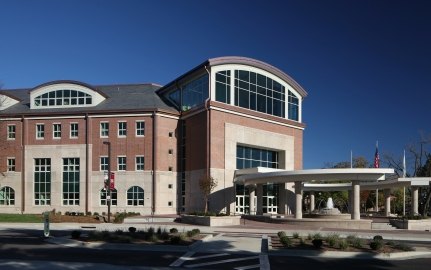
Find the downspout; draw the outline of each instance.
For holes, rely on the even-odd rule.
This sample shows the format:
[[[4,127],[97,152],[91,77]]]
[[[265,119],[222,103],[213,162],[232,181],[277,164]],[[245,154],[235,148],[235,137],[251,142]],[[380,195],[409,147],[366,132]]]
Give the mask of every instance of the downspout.
[[[85,213],[88,213],[89,211],[89,177],[90,173],[89,172],[91,168],[89,166],[90,162],[89,157],[89,133],[90,135],[89,128],[89,120],[88,113],[86,113],[85,116],[86,125],[85,134],[85,139],[86,151],[85,155],[86,159],[86,175],[85,180],[86,178],[85,185]]]
[[[25,138],[26,134],[26,122],[24,118],[24,116],[21,116],[22,127],[21,142],[22,155],[21,168],[21,213],[23,214],[25,211],[25,167],[26,169],[25,162],[25,146],[26,142]]]
[[[209,178],[211,174],[210,175],[211,161],[211,138],[210,134],[211,126],[211,121],[209,104],[211,99],[211,74],[207,68],[207,66],[203,66],[208,74],[208,90],[209,92],[208,97],[205,101],[205,108],[207,111],[207,125],[206,129],[207,133],[207,153],[206,166],[207,168],[206,173],[206,177]]]
[[[157,127],[156,119],[157,119],[156,115],[156,111],[154,111],[153,116],[153,124],[152,122],[153,129],[152,140],[153,138],[152,153],[153,151],[152,158],[152,186],[152,206],[151,213],[153,216],[156,210],[156,178],[157,160],[157,156],[156,158],[157,152],[157,131],[156,127]]]

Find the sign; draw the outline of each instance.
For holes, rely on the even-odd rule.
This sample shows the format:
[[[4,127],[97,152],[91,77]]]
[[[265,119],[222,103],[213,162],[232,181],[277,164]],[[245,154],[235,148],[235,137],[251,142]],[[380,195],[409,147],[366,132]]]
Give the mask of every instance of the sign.
[[[110,190],[114,190],[115,188],[115,173],[113,172],[111,172],[109,186]]]
[[[108,189],[108,171],[104,171],[104,188],[105,190]]]
[[[44,237],[49,237],[50,233],[49,222],[49,212],[44,212]]]

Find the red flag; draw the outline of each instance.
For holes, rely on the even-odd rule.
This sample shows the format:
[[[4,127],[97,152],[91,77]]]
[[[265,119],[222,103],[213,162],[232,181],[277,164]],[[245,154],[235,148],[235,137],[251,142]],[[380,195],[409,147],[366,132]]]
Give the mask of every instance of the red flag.
[[[378,144],[376,144],[376,148],[374,160],[374,168],[379,168],[380,166],[380,162],[378,150]]]

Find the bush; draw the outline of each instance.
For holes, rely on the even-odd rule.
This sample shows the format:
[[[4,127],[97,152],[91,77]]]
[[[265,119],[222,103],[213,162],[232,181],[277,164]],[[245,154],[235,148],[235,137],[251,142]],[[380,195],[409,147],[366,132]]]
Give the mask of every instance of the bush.
[[[169,238],[169,233],[164,229],[160,235],[160,239],[165,241],[166,240],[170,239]]]
[[[380,235],[375,235],[373,238],[374,241],[383,241],[383,237]]]
[[[91,216],[92,214],[91,210],[90,212],[89,210],[86,214],[87,216]]]
[[[370,248],[373,250],[380,250],[383,246],[383,242],[378,240],[374,240],[370,242]]]
[[[313,235],[312,236],[313,241],[315,239],[322,239],[322,237],[320,233],[316,233]]]
[[[309,233],[307,237],[307,240],[313,240],[313,235]]]
[[[130,233],[135,233],[136,232],[136,228],[134,227],[129,227],[128,229]]]
[[[340,239],[338,242],[338,248],[342,250],[346,250],[347,249],[349,245],[347,241],[344,239]]]
[[[351,240],[351,244],[354,248],[358,248],[359,249],[363,247],[363,243],[362,239],[361,239],[357,237],[356,237]]]
[[[155,234],[151,235],[148,239],[148,241],[153,242],[157,242],[159,239],[157,235],[158,234]]]
[[[158,227],[157,231],[156,232],[157,235],[161,235],[162,232],[161,227]]]
[[[123,235],[124,234],[123,230],[119,229],[117,229],[117,231],[116,229],[114,233],[117,235]]]
[[[147,230],[147,234],[151,236],[151,235],[155,234],[155,229],[152,227],[151,227]]]
[[[200,230],[196,228],[194,229],[192,229],[192,231],[195,235],[200,234]]]
[[[71,232],[71,235],[72,239],[79,239],[81,234],[81,231],[80,231],[75,230]]]
[[[293,235],[292,235],[294,239],[298,239],[299,237],[299,233],[295,232],[294,231]]]
[[[286,234],[284,231],[279,231],[277,234],[280,239],[282,237],[287,235]]]
[[[399,249],[403,251],[413,251],[416,250],[412,247],[407,245],[408,244],[403,243],[399,243],[395,245],[395,248]]]
[[[171,228],[170,231],[170,233],[178,233],[178,230],[175,228]]]
[[[321,239],[316,239],[318,238],[312,240],[312,242],[313,246],[318,249],[319,249],[321,248],[323,244],[323,240]]]
[[[94,216],[99,216],[99,213],[98,212],[94,212]]]
[[[292,245],[292,240],[287,236],[282,236],[281,238],[280,236],[280,241],[283,245],[285,247],[291,247]]]
[[[336,234],[331,234],[333,235],[329,235],[326,237],[326,241],[330,247],[335,247],[337,244],[339,240],[339,236]]]
[[[174,235],[176,236],[171,237],[170,241],[172,245],[173,244],[176,245],[176,244],[180,244],[182,240],[180,236],[178,235]]]

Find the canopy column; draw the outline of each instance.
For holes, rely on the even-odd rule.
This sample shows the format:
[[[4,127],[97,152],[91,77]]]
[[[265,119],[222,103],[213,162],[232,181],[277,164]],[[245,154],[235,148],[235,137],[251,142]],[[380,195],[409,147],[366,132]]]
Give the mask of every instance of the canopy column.
[[[256,191],[257,202],[256,203],[256,215],[263,215],[263,185],[261,184],[257,184]]]
[[[312,191],[310,193],[310,212],[313,212],[315,209],[315,193],[316,192]]]
[[[302,182],[298,181],[296,181],[295,184],[295,213],[294,215],[295,219],[302,219]]]
[[[256,190],[255,186],[251,185],[249,187],[249,209],[250,215],[256,215],[255,205],[254,200],[256,191],[255,193],[255,189]]]
[[[419,213],[418,210],[418,186],[413,186],[411,187],[412,193],[412,213],[413,215],[417,215]]]
[[[284,183],[282,183],[278,185],[278,192],[279,200],[278,198],[279,203],[278,208],[278,213],[281,214],[287,214],[287,195],[286,184]]]
[[[386,216],[390,216],[391,212],[390,210],[391,206],[391,201],[390,203],[391,196],[390,196],[391,194],[390,189],[386,189],[384,190],[385,204],[385,214]]]
[[[360,220],[360,185],[359,181],[352,181],[353,206],[352,208],[351,219],[354,220]]]

